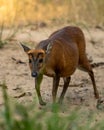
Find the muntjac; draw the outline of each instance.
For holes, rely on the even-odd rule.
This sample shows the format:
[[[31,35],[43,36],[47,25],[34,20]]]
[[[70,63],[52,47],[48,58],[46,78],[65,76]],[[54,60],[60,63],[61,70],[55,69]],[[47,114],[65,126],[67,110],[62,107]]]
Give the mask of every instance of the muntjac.
[[[79,68],[84,71],[88,73],[91,79],[93,86],[95,98],[99,98],[99,94],[96,85],[93,71],[91,66],[86,55],[86,51],[85,38],[83,33],[81,29],[77,27],[68,26],[66,27],[65,27],[56,31],[50,35],[48,39],[42,41],[37,45],[35,49],[31,49],[21,43],[22,46],[24,50],[28,56],[29,60],[29,64],[31,71],[32,78],[33,77],[35,77],[35,86],[39,101],[39,102],[41,105],[45,105],[46,104],[42,99],[42,97],[40,91],[40,85],[42,81],[43,77],[43,75],[46,75],[53,78],[52,92],[53,102],[57,101],[56,100],[56,96],[60,79],[61,77],[64,79],[64,83],[62,92],[58,101],[60,103],[62,103],[63,100],[71,79],[71,75],[74,73],[77,68]]]

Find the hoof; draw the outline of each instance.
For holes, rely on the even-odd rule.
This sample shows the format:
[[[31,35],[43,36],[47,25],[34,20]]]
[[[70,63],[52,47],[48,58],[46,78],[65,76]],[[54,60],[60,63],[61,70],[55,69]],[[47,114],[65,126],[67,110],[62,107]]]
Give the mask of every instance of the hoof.
[[[96,104],[97,109],[102,110],[104,111],[104,98],[99,98],[97,102],[97,106]]]
[[[62,105],[62,102],[64,101],[60,100],[58,102],[59,105]]]
[[[95,93],[95,98],[98,99],[99,99],[99,94],[97,93]]]
[[[41,104],[39,105],[43,105],[42,106],[47,104],[43,101],[38,102]]]

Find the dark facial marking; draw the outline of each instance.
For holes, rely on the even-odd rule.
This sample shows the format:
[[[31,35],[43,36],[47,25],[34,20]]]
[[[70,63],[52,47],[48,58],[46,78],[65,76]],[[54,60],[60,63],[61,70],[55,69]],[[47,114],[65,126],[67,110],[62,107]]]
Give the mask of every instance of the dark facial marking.
[[[31,59],[29,59],[29,63],[32,63]]]
[[[29,61],[30,65],[32,63],[33,64],[37,62],[38,63],[42,63],[43,62],[43,58],[39,56],[43,53],[38,53],[36,57],[36,59],[33,54],[29,54],[31,55],[31,59],[30,57]]]
[[[39,58],[39,63],[42,63],[43,61],[42,57],[40,60]]]

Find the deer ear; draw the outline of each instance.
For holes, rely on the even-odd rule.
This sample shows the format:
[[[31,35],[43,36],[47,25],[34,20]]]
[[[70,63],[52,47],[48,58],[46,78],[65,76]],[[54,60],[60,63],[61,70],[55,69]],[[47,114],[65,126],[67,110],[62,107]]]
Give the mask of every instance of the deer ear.
[[[30,50],[30,48],[21,43],[20,43],[26,53]]]
[[[46,53],[49,54],[52,48],[53,44],[53,42],[49,42],[48,46],[47,47]]]

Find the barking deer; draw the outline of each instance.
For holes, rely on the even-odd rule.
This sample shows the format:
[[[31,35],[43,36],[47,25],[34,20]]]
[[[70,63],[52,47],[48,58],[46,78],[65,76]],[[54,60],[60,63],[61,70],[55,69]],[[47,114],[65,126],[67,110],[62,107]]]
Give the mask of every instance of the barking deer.
[[[85,38],[83,33],[81,29],[77,27],[67,26],[51,34],[48,39],[42,41],[37,45],[35,49],[31,49],[21,43],[22,46],[24,50],[28,56],[29,60],[29,64],[31,71],[32,78],[33,77],[35,77],[35,86],[39,101],[39,102],[41,105],[45,105],[45,103],[42,99],[42,97],[40,91],[40,85],[42,81],[43,77],[43,75],[46,75],[50,77],[53,77],[53,81],[52,92],[53,102],[57,101],[56,100],[56,96],[60,79],[61,77],[64,78],[64,82],[63,89],[58,102],[61,103],[62,103],[64,97],[68,87],[69,83],[71,79],[71,76],[75,71],[77,67],[81,68],[83,70],[88,73],[91,79],[94,91],[95,98],[99,98],[99,94],[97,89],[96,86],[94,75],[94,74],[87,58],[85,50],[86,47],[85,42]]]

